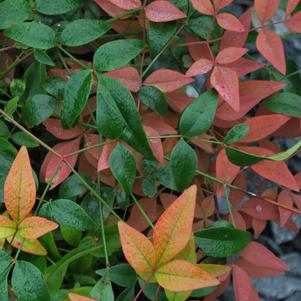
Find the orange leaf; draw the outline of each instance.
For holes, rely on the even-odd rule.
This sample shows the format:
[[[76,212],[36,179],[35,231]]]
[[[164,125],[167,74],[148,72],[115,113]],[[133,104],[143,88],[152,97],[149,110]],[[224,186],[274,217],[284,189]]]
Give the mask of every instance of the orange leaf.
[[[255,0],[255,1],[254,5],[256,14],[258,17],[261,23],[265,23],[267,21],[273,16],[275,15],[279,6],[280,0]]]
[[[216,63],[221,64],[229,64],[235,62],[248,52],[248,49],[239,47],[229,47],[224,49],[219,52],[216,58]]]
[[[34,239],[38,238],[47,233],[57,228],[58,226],[57,224],[51,221],[44,218],[35,216],[30,216],[32,217],[28,217],[22,221],[18,228],[20,236],[21,236],[28,239]]]
[[[179,292],[214,286],[219,284],[219,281],[214,277],[208,273],[204,271],[198,266],[187,261],[181,260],[174,260],[159,268],[156,273],[155,276],[160,286],[171,291],[175,292]]]
[[[201,0],[203,1],[197,0],[191,0],[191,2],[194,8],[199,12],[206,15],[214,15],[214,8],[210,0]]]
[[[132,67],[123,67],[125,68],[118,69],[111,71],[105,73],[106,76],[116,79],[123,83],[129,90],[133,92],[137,92],[140,88],[141,84],[141,79],[139,74],[136,68]]]
[[[192,82],[193,82],[193,78],[187,77],[185,75],[173,70],[165,69],[160,69],[155,71],[145,80],[144,84],[148,86],[154,86],[161,90],[163,92],[172,92]]]
[[[14,221],[18,224],[30,213],[34,205],[36,196],[36,188],[32,170],[28,153],[26,147],[22,146],[14,161],[7,176],[4,186],[4,200],[7,211]]]
[[[191,236],[194,213],[196,202],[196,196],[197,188],[195,184],[182,193],[172,205],[161,215],[154,228],[153,237],[153,241],[157,260],[159,264],[166,263],[183,250],[187,244]]]
[[[238,266],[234,265],[233,270],[233,286],[234,290],[235,298],[236,301],[241,301],[250,300],[251,295],[251,291],[252,285],[249,277],[247,273],[242,269]]]
[[[151,2],[149,5],[146,6],[145,11],[146,16],[148,20],[155,22],[166,22],[181,19],[186,17],[186,15],[173,4],[167,1],[159,0]]]
[[[111,3],[123,9],[128,10],[139,8],[141,5],[141,1],[139,0],[109,0]]]
[[[16,226],[14,222],[7,217],[2,215],[0,215],[0,239],[3,239],[14,234],[16,230]]]
[[[192,64],[186,73],[187,76],[191,76],[190,77],[204,74],[211,70],[213,66],[213,62],[211,59],[201,58]]]
[[[258,50],[263,56],[266,60],[267,60],[278,70],[283,74],[285,75],[286,71],[286,63],[285,58],[284,47],[281,39],[275,32],[268,30],[262,30],[258,35],[256,41],[256,46]]]
[[[217,23],[223,28],[230,31],[239,32],[244,32],[245,30],[244,26],[239,20],[237,17],[231,14],[227,13],[221,13],[216,16]]]
[[[301,11],[300,11],[286,21],[285,23],[290,30],[297,33],[301,33]]]
[[[69,293],[68,296],[70,300],[71,301],[96,301],[96,299],[94,299],[87,297],[83,296],[73,293]]]
[[[270,251],[265,247],[262,245],[258,243],[253,241],[245,248],[240,252],[240,256],[249,262],[257,266],[262,267],[273,269],[281,270],[285,271],[288,270],[288,266],[284,263]]]
[[[120,238],[121,243],[124,255],[129,263],[144,280],[148,280],[151,275],[156,264],[156,259],[155,252],[154,248],[152,244],[144,235],[133,228],[129,226],[123,222],[118,222],[118,226]]]
[[[265,115],[257,116],[249,119],[244,123],[249,126],[249,131],[246,137],[239,142],[252,142],[260,140],[268,136],[273,133],[287,122],[290,118],[290,117],[280,114],[273,114],[269,115]]]
[[[212,74],[210,78],[210,81],[212,85],[218,92],[221,96],[235,111],[239,111],[240,107],[239,88],[239,81],[235,71],[227,67],[217,66],[213,69],[213,70]]]

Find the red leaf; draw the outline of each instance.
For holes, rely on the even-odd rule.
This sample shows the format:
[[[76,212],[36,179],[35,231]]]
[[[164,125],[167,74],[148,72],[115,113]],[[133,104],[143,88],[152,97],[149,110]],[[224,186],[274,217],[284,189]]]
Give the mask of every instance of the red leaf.
[[[281,39],[275,32],[268,30],[262,30],[258,35],[256,41],[256,46],[258,50],[263,56],[266,60],[267,60],[278,70],[283,74],[287,73],[286,72],[286,63],[285,58],[284,47]]]
[[[217,23],[223,28],[230,31],[239,32],[243,32],[245,31],[245,27],[244,26],[239,20],[237,17],[231,14],[227,13],[221,13],[216,16]]]
[[[133,92],[137,92],[140,88],[141,84],[141,79],[139,74],[136,68],[132,67],[125,67],[123,68],[107,72],[105,75],[118,80],[122,82],[129,90]]]
[[[267,221],[263,220],[258,220],[260,219],[253,218],[252,221],[252,227],[254,231],[254,238],[257,239],[264,230],[265,229],[267,225]]]
[[[264,64],[261,63],[256,61],[246,59],[242,57],[236,61],[230,64],[227,64],[227,67],[231,68],[232,70],[236,72],[237,76],[240,77],[252,72],[256,71],[264,67]]]
[[[260,140],[272,134],[273,133],[283,125],[290,119],[290,117],[280,114],[273,114],[269,115],[264,115],[253,117],[249,119],[244,123],[249,126],[249,131],[246,137],[242,140],[239,142],[252,142]]]
[[[285,190],[281,191],[278,197],[278,201],[279,203],[291,208],[293,207],[293,200],[291,195],[288,190]],[[278,207],[280,218],[279,222],[281,226],[284,226],[292,215],[293,214],[292,211],[285,209],[281,207]]]
[[[164,163],[164,156],[163,147],[161,139],[153,138],[155,139],[148,139],[148,141],[149,143],[155,158],[161,163]],[[144,126],[144,129],[148,137],[149,136],[159,136],[158,132],[153,128],[152,127]]]
[[[112,151],[116,145],[116,142],[112,143],[105,144],[102,148],[102,149],[98,162],[98,166],[97,170],[100,171],[111,168],[110,167],[109,158]],[[108,141],[108,140],[109,139],[105,140]]]
[[[301,33],[301,11],[300,11],[286,21],[285,23],[290,30],[297,33]]]
[[[255,1],[254,5],[256,14],[258,17],[261,23],[265,23],[267,21],[273,16],[275,15],[279,6],[280,0],[255,0]]]
[[[213,60],[214,58],[209,45],[207,42],[200,44],[198,39],[194,37],[187,37],[186,39],[188,43],[188,46],[189,52],[192,58],[196,61],[200,59],[204,59]]]
[[[187,77],[185,75],[173,70],[165,69],[160,69],[155,71],[145,80],[144,84],[148,86],[154,86],[161,90],[163,92],[172,92],[192,82],[193,82],[193,78]]]
[[[224,49],[219,52],[216,58],[216,63],[221,64],[229,64],[235,62],[248,52],[248,49],[239,47],[229,47]]]
[[[181,90],[179,90],[167,94],[165,95],[167,98],[168,105],[176,112],[181,113],[185,108],[188,105],[194,100],[194,97],[191,97],[187,95],[185,91]]]
[[[212,69],[213,65],[213,61],[210,59],[202,58],[204,59],[200,59],[193,63],[186,73],[187,76],[191,77],[201,75],[206,73]]]
[[[235,0],[213,0],[214,6],[216,10],[219,10],[227,6],[233,2]]]
[[[251,9],[249,9],[243,14],[239,17],[240,22],[242,23],[245,29],[246,30],[242,32],[238,32],[230,31],[226,30],[222,38],[220,46],[220,50],[225,48],[232,47],[243,47],[246,41],[248,36],[251,23],[251,18],[252,16]]]
[[[47,130],[49,132],[54,136],[59,139],[64,140],[68,140],[77,137],[83,133],[84,129],[78,126],[75,127],[71,129],[64,129],[61,124],[60,120],[58,119],[57,119],[50,118],[43,122],[43,123]]]
[[[108,0],[94,0],[98,5],[100,7],[109,15],[113,17],[116,16],[118,16],[126,12],[126,10],[119,7],[115,5]]]
[[[111,3],[123,9],[128,10],[135,9],[141,7],[141,1],[139,0],[109,0]]]
[[[70,174],[71,170],[62,159],[50,151],[46,156],[44,160],[40,171],[40,175],[41,181],[46,182],[50,181],[52,179],[51,189],[55,188],[55,187],[63,182]],[[62,156],[65,156],[75,151],[79,150],[80,138],[77,139],[60,143],[53,147],[54,150]],[[78,154],[74,154],[74,155],[66,157],[65,160],[69,162],[69,163],[73,168],[75,165],[77,160]]]
[[[300,0],[289,0],[287,1],[286,10],[286,15],[290,15],[294,10],[297,6]]]
[[[216,176],[217,178],[222,180],[226,183],[230,184],[235,178],[238,174],[240,170],[240,167],[231,163],[228,159],[224,148],[218,154],[216,160]],[[220,198],[223,194],[224,190],[224,186],[220,184],[218,184],[217,189],[217,194]]]
[[[231,69],[227,67],[216,66],[213,70],[212,74],[210,78],[211,85],[217,90],[220,95],[235,111],[239,111],[240,106],[239,93],[239,83],[238,78],[235,72]]]
[[[165,121],[160,115],[155,112],[149,112],[142,115],[143,124],[146,126],[151,127],[156,130],[159,135],[167,135],[176,134],[177,132],[175,129],[166,122]]]
[[[152,1],[149,5],[146,6],[145,11],[146,16],[148,20],[155,22],[166,22],[181,19],[186,17],[186,15],[173,4],[167,1],[162,0]]]
[[[240,252],[240,256],[249,262],[257,266],[262,267],[273,269],[281,270],[284,271],[288,270],[288,266],[284,263],[270,251],[265,247],[262,245],[258,243],[253,241],[245,248]]]
[[[251,295],[251,291],[252,285],[249,277],[247,273],[242,269],[238,266],[234,265],[233,270],[233,286],[234,290],[235,298],[236,301],[251,301],[250,297]]]
[[[214,15],[214,8],[210,0],[201,0],[203,1],[197,0],[191,0],[191,2],[194,8],[199,12],[206,15]]]

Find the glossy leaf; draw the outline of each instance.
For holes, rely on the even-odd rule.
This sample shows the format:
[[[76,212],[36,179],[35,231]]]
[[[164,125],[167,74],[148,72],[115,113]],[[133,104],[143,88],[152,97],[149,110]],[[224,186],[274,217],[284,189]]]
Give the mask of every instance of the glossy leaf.
[[[236,125],[228,131],[224,139],[224,141],[226,144],[230,144],[238,142],[245,138],[248,134],[249,130],[249,126],[246,124],[238,124]]]
[[[37,11],[43,14],[48,15],[58,15],[67,13],[72,11],[80,7],[82,0],[36,0],[36,7]]]
[[[192,230],[192,225],[194,214],[196,198],[196,186],[193,185],[182,193],[177,199],[160,217],[155,226],[153,234],[153,241],[158,264],[163,264],[169,261],[183,250],[187,244],[191,236]]]

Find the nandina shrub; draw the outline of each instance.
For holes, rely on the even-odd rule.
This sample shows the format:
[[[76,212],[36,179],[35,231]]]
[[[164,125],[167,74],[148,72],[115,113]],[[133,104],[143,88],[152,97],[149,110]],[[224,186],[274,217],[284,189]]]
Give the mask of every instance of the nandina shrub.
[[[293,158],[301,145],[301,95],[299,70],[294,57],[286,57],[286,46],[301,33],[301,3],[297,0],[263,0],[247,1],[221,0],[166,0],[149,1],[131,0],[5,0],[0,2],[0,106],[0,204],[0,300],[42,301],[118,300],[214,300],[233,284],[235,300],[259,300],[258,294],[252,285],[251,278],[277,276],[287,271],[287,266],[257,240],[270,220],[296,233],[299,229],[292,219],[293,215],[301,213],[301,174]],[[283,139],[297,137],[290,148],[281,147]]]

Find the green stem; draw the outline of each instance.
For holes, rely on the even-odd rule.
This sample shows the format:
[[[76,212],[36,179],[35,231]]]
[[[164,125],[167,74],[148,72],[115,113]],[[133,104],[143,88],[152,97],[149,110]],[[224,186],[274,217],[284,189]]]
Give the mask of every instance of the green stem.
[[[92,67],[88,65],[83,63],[79,60],[76,58],[70,53],[62,47],[59,47],[60,52],[61,51],[69,57],[75,62],[85,69],[89,69]]]

